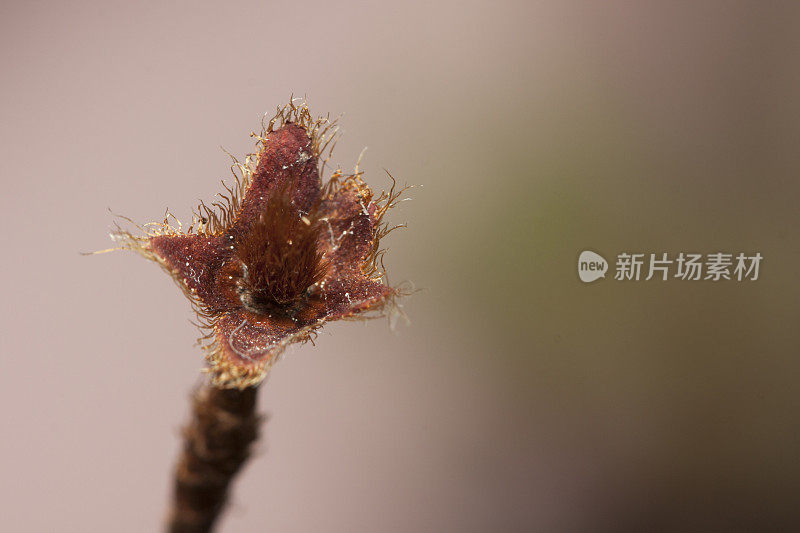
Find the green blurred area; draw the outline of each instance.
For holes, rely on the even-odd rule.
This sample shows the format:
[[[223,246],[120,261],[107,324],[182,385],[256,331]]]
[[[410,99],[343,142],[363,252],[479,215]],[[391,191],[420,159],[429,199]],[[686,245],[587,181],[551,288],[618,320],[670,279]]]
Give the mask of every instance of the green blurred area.
[[[408,272],[424,272],[431,289],[420,294],[416,322],[462,347],[466,365],[489,359],[498,373],[499,410],[518,414],[509,430],[530,444],[552,438],[557,446],[578,446],[577,456],[594,457],[615,471],[608,483],[621,482],[646,524],[663,513],[692,530],[744,530],[770,523],[794,528],[800,469],[794,458],[800,450],[798,362],[800,303],[796,269],[800,261],[797,142],[799,138],[797,36],[771,15],[751,18],[745,12],[725,14],[741,25],[724,36],[695,33],[668,19],[650,36],[614,35],[597,20],[594,37],[607,55],[579,64],[562,64],[545,86],[529,85],[502,100],[492,78],[472,90],[493,101],[479,109],[453,95],[457,109],[437,115],[433,123],[448,124],[447,133],[414,134],[431,152],[417,157],[425,162],[410,173],[426,184],[416,195],[408,247],[427,251],[409,260]],[[612,276],[617,253],[711,252],[761,253],[764,258],[758,281],[615,281]],[[612,264],[607,278],[586,286],[576,273],[577,254],[587,249],[598,251]],[[671,42],[675,28],[696,45]]]

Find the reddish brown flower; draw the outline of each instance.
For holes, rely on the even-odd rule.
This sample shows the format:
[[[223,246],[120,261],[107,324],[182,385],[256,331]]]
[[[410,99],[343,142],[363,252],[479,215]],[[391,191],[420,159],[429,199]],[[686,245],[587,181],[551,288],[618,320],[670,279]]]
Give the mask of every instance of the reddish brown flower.
[[[237,182],[220,195],[222,200],[209,206],[200,203],[188,232],[172,225],[168,214],[163,223],[144,225],[142,237],[120,229],[112,235],[125,248],[131,249],[161,265],[181,287],[194,306],[205,334],[202,339],[213,380],[217,386],[242,388],[259,383],[288,344],[310,340],[315,330],[328,321],[362,315],[368,311],[382,311],[399,293],[382,281],[380,239],[391,230],[383,222],[384,213],[395,204],[400,193],[393,189],[376,197],[364,182],[357,165],[354,174],[346,175],[337,169],[323,187],[320,159],[335,136],[335,120],[313,119],[306,105],[296,105],[289,101],[257,136],[256,153],[248,155],[243,164],[235,160],[232,169]]]

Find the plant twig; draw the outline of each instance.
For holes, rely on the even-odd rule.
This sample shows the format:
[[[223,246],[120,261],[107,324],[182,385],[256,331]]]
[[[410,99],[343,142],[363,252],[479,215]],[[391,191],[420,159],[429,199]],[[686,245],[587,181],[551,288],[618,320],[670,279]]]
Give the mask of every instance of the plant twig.
[[[230,483],[249,457],[252,443],[258,439],[262,417],[256,414],[257,386],[243,389],[224,389],[208,384],[203,386],[195,393],[192,404],[192,419],[183,432],[185,443],[175,471],[173,500],[167,528],[168,533],[206,533],[211,531],[227,500]]]

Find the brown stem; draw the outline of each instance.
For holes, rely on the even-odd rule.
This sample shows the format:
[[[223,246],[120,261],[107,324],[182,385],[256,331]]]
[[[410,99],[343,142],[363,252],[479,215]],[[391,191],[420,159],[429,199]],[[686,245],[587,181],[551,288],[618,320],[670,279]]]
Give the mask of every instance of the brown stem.
[[[250,455],[251,444],[258,438],[261,417],[255,413],[257,388],[252,387],[241,390],[233,389],[220,389],[209,384],[201,387],[194,395],[191,421],[184,431],[185,444],[175,471],[174,496],[167,528],[168,533],[206,533],[211,531],[216,520],[225,505],[230,483]]]

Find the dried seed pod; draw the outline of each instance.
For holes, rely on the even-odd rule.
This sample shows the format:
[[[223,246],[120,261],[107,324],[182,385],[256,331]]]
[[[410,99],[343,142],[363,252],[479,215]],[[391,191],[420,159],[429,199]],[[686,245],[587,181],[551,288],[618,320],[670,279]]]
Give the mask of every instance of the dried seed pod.
[[[197,312],[210,373],[216,386],[244,388],[259,383],[287,344],[306,341],[326,321],[383,311],[400,293],[382,281],[380,239],[390,231],[382,219],[389,208],[395,205],[401,192],[393,190],[375,197],[356,166],[355,173],[346,175],[337,169],[323,187],[319,176],[327,160],[321,158],[336,136],[336,120],[313,119],[306,104],[296,105],[291,99],[256,136],[256,152],[231,166],[236,181],[210,206],[200,203],[188,232],[170,224],[170,214],[162,223],[143,226],[144,235],[137,236],[118,228],[113,237],[125,248],[131,249],[161,265],[184,291]]]

